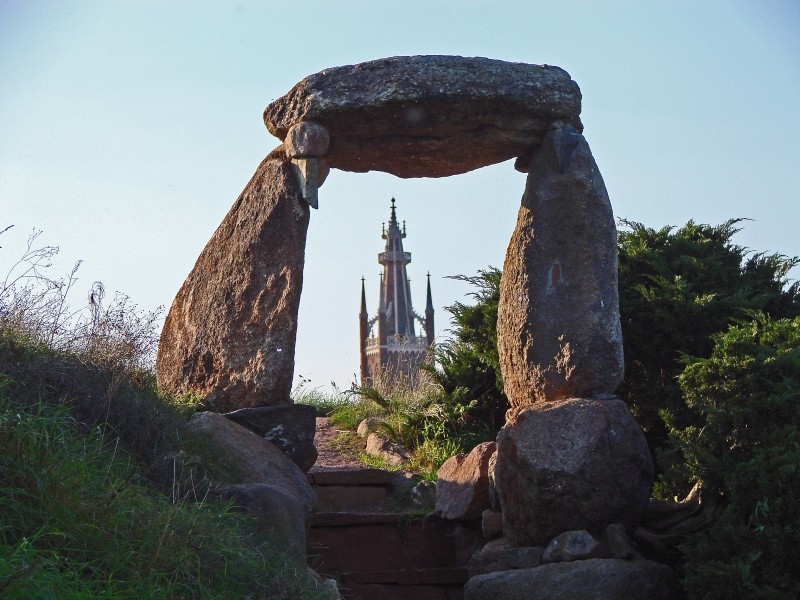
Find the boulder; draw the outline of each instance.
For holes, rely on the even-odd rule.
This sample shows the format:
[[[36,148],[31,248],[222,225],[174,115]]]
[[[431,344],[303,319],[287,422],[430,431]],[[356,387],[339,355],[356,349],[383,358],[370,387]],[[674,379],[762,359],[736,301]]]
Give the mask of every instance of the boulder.
[[[173,302],[161,333],[156,365],[159,387],[172,393],[190,393],[204,397],[207,407],[218,412],[227,412],[241,408],[290,403],[299,302],[302,283],[306,236],[309,219],[309,206],[301,197],[296,178],[283,149],[279,148],[266,157],[207,244]]]
[[[329,132],[321,125],[312,121],[305,121],[293,125],[288,131],[284,141],[284,146],[289,157],[294,158],[317,157],[322,157],[326,152],[330,141]]]
[[[600,559],[591,559],[582,561],[553,563],[526,569],[490,573],[473,577],[467,581],[464,590],[464,600],[506,600],[510,599],[543,600],[671,600],[681,597],[676,577],[669,567],[662,564],[644,560]]]
[[[543,552],[543,547],[513,547],[506,539],[502,538],[487,544],[472,556],[468,564],[468,573],[470,577],[493,572],[532,568],[540,565]]]
[[[233,501],[234,505],[246,512],[257,520],[258,527],[272,538],[273,543],[291,559],[299,572],[306,568],[306,531],[305,512],[303,506],[295,497],[276,485],[264,483],[251,483],[222,486],[218,492],[225,500]]]
[[[495,474],[497,458],[497,451],[495,450],[494,454],[490,457],[488,465],[489,496],[491,510],[499,513],[501,509],[496,489],[495,480]]]
[[[408,459],[408,454],[405,448],[400,445],[377,433],[370,433],[367,438],[365,450],[366,453],[380,458],[386,461],[389,466],[399,466]]]
[[[495,475],[497,491],[502,508],[504,533],[517,545],[532,546],[545,545],[561,532],[584,529],[599,537],[610,523],[620,523],[633,532],[647,507],[654,473],[652,459],[643,434],[624,401],[614,398],[604,399],[576,398],[562,401],[539,403],[515,412],[499,434]]]
[[[481,528],[483,536],[486,540],[491,540],[501,536],[503,532],[502,527],[502,515],[499,513],[491,509],[487,509],[482,512],[481,519]]]
[[[374,432],[378,429],[378,425],[384,420],[378,417],[367,417],[361,421],[358,425],[356,432],[359,437],[366,438],[370,433]]]
[[[201,412],[196,414],[188,421],[188,430],[204,437],[230,467],[229,480],[224,483],[267,483],[283,490],[298,500],[303,509],[306,523],[310,523],[311,516],[316,500],[315,494],[304,473],[273,444],[246,428],[217,413],[209,412]]]
[[[623,352],[618,303],[616,226],[605,185],[585,139],[573,127],[565,126],[548,133],[542,146],[534,152],[515,230],[506,254],[500,289],[497,329],[499,357],[505,392],[512,407],[526,406],[535,402],[613,393],[623,378]]]
[[[311,405],[293,404],[243,409],[224,414],[225,417],[249,429],[277,446],[304,472],[308,471],[316,461],[318,453],[314,443],[316,427],[316,409]]]
[[[592,558],[609,558],[609,551],[605,544],[600,543],[588,532],[584,530],[565,532],[557,536],[546,546],[542,555],[542,563],[569,562],[576,560],[584,560]]]
[[[624,526],[619,523],[612,523],[605,530],[600,539],[607,546],[610,558],[632,558],[640,556],[634,544],[630,538]]]
[[[479,519],[483,511],[490,508],[489,487],[489,462],[496,449],[496,442],[484,442],[475,447],[469,454],[453,456],[445,461],[438,471],[436,490],[436,510],[444,519]]]
[[[435,482],[423,480],[416,484],[411,491],[411,503],[417,508],[423,508],[428,509],[435,506],[437,486]]]
[[[314,121],[328,129],[331,138],[326,157],[331,167],[358,172],[380,170],[402,177],[441,177],[461,173],[526,154],[538,145],[554,121],[571,123],[580,128],[581,95],[578,86],[565,71],[557,67],[453,56],[401,56],[327,69],[305,78],[284,96],[271,103],[264,111],[264,121],[270,133],[284,140],[292,127],[304,121]]]

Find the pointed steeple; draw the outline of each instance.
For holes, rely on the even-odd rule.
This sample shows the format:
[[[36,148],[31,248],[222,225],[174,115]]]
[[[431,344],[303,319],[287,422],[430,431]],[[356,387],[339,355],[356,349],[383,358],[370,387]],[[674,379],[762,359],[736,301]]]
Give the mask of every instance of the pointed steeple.
[[[381,225],[381,237],[385,242],[384,251],[378,254],[378,262],[384,267],[380,276],[380,286],[377,315],[370,319],[366,316],[365,285],[362,277],[362,290],[360,319],[362,335],[361,350],[361,385],[370,385],[376,381],[390,382],[406,380],[410,382],[418,382],[420,377],[420,365],[433,360],[429,349],[433,341],[433,308],[430,285],[430,275],[428,275],[427,303],[424,318],[415,312],[412,305],[410,283],[406,267],[411,261],[411,255],[403,249],[403,240],[406,236],[406,225],[403,220],[401,228],[397,218],[396,200],[392,197],[389,222]],[[415,330],[415,321],[424,327],[425,333],[418,336]]]
[[[396,212],[395,199],[392,198],[390,218],[388,228],[382,237],[386,240],[385,251],[379,254],[379,263],[384,266],[384,273],[381,290],[381,299],[387,315],[386,326],[386,333],[387,337],[399,336],[407,339],[415,334],[413,324],[414,318],[409,289],[406,267],[411,261],[411,253],[404,252],[402,240],[406,237],[406,233],[399,228]]]

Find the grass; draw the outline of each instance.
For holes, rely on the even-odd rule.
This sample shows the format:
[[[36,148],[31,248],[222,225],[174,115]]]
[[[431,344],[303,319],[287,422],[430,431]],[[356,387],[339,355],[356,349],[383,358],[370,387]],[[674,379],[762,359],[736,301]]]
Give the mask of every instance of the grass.
[[[291,395],[293,402],[297,404],[310,405],[316,408],[318,417],[327,417],[339,409],[345,407],[351,402],[348,394],[342,392],[333,384],[330,392],[327,392],[318,387],[313,388],[309,387],[310,381],[300,376],[300,381],[297,386],[293,389]]]
[[[346,431],[337,441],[337,450],[351,456],[367,466],[392,471],[410,471],[427,480],[436,481],[439,467],[450,457],[469,452],[475,445],[495,438],[487,428],[466,424],[463,417],[466,407],[441,393],[441,389],[427,381],[413,386],[404,381],[395,382],[386,377],[379,379],[374,387],[353,387],[344,393],[334,386],[330,392],[310,387],[310,382],[302,377],[291,395],[295,403],[316,406],[318,416],[327,416],[338,427]],[[363,452],[364,441],[355,434],[358,425],[369,416],[380,419],[379,432],[408,449],[411,460],[400,466],[391,466],[383,459]]]
[[[387,376],[375,382],[375,387],[354,387],[343,394],[334,388],[334,394],[325,394],[316,389],[309,391],[300,384],[294,397],[296,402],[314,405],[337,426],[348,431],[346,447],[351,448],[355,439],[363,449],[363,442],[353,434],[363,419],[374,416],[379,419],[378,432],[405,447],[411,459],[399,467],[392,467],[383,459],[361,452],[357,456],[358,460],[367,466],[393,471],[402,470],[414,472],[424,479],[436,481],[439,467],[450,457],[469,452],[475,445],[494,438],[493,433],[479,423],[470,423],[466,413],[472,404],[461,402],[459,394],[446,396],[439,387],[424,379],[413,386],[404,381],[391,381]]]
[[[86,433],[65,407],[46,403],[23,407],[5,392],[0,397],[0,532],[0,595],[4,598],[314,598],[314,592],[283,555],[270,550],[269,540],[256,534],[254,524],[228,507],[206,500],[195,502],[184,497],[177,502],[143,482],[133,457],[105,438],[98,427]]]
[[[43,273],[57,248],[34,248],[35,234],[18,264],[0,283],[0,597],[6,599],[94,598],[109,599],[168,598],[185,599],[240,598],[316,600],[329,597],[258,529],[255,521],[209,496],[210,482],[235,480],[235,465],[223,464],[200,437],[187,434],[184,423],[200,406],[195,398],[166,396],[157,389],[151,363],[155,352],[157,315],[142,313],[122,295],[105,305],[102,284],[93,284],[86,309],[72,312],[65,299],[76,279],[74,269],[66,279],[50,280]]]

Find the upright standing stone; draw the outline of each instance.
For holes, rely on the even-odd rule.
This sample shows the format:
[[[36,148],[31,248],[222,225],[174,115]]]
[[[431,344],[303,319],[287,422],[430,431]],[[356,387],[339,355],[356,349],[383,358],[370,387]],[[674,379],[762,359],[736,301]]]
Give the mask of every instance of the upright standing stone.
[[[623,354],[618,305],[616,228],[610,202],[600,173],[583,136],[569,125],[548,132],[542,145],[533,155],[516,227],[505,258],[498,314],[498,346],[505,391],[513,408],[525,406],[538,401],[591,396],[613,392],[623,378]]]
[[[306,237],[309,220],[309,207],[301,197],[296,179],[284,150],[280,147],[267,156],[208,243],[173,302],[161,335],[156,366],[159,386],[171,392],[197,394],[204,397],[209,408],[222,412],[251,407],[291,403],[290,394],[293,376],[298,311],[302,282]]]

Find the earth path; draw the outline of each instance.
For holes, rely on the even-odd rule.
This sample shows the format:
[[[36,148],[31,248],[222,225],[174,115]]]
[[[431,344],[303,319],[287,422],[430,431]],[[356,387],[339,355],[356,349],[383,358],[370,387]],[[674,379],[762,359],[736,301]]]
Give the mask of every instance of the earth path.
[[[362,469],[366,466],[357,459],[354,454],[356,451],[354,447],[352,454],[337,444],[337,438],[346,430],[341,430],[327,417],[316,417],[316,430],[314,442],[319,454],[316,462],[312,469],[314,471],[340,469]]]

